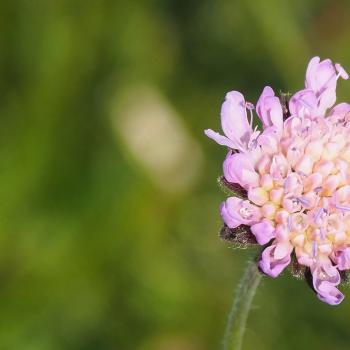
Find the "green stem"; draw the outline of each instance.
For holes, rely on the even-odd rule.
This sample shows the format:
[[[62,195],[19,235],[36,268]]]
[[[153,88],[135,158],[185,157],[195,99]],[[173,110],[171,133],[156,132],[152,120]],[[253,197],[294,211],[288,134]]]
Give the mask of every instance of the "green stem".
[[[252,301],[262,276],[258,269],[256,261],[252,258],[248,264],[241,280],[238,286],[228,318],[223,339],[223,350],[241,350],[246,324]]]

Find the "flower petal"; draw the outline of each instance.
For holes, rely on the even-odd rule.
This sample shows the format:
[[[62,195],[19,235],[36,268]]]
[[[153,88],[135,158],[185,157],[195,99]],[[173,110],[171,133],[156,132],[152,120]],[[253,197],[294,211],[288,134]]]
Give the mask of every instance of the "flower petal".
[[[275,94],[272,88],[268,86],[266,86],[263,91],[258,101],[256,110],[258,115],[262,121],[264,128],[271,126],[275,126],[280,133],[283,128],[283,112],[281,104],[279,98],[275,96]]]
[[[335,287],[340,283],[340,275],[336,267],[332,265],[330,260],[329,259],[325,260],[322,260],[312,266],[311,270],[313,278],[313,286],[317,294],[318,298],[322,301],[327,303],[331,305],[337,305],[344,299],[344,295]]]
[[[252,129],[249,123],[248,123],[244,96],[240,92],[236,91],[231,91],[226,94],[226,97],[221,109],[221,120],[222,128],[226,136],[237,144],[242,143],[246,143],[249,141],[249,137],[252,132]]]
[[[254,224],[259,221],[261,217],[260,210],[258,207],[252,204],[247,200],[243,200],[237,197],[229,197],[226,201],[222,203],[220,209],[221,215],[226,225],[231,228],[235,228],[241,225],[250,225]]]
[[[259,265],[262,271],[266,274],[274,278],[278,276],[289,264],[291,260],[291,259],[290,255],[291,251],[284,256],[283,258],[277,259],[274,255],[277,244],[273,244],[265,249],[262,254],[261,259],[259,263]]]
[[[312,89],[314,92],[318,100],[318,113],[322,114],[335,103],[336,99],[336,90],[337,80],[339,76],[344,79],[348,79],[348,75],[344,69],[338,64],[334,65],[330,59],[326,59],[320,62],[320,57],[314,57],[309,64],[306,72],[306,76],[305,85],[307,89]]]
[[[329,114],[329,116],[336,116],[340,118],[344,118],[347,114],[350,118],[350,104],[346,103],[340,103],[333,107]]]
[[[309,88],[313,90],[316,90],[316,80],[317,68],[320,62],[320,57],[316,56],[310,60],[306,71],[306,75],[305,84],[306,88]]]
[[[260,96],[256,105],[256,111],[258,115],[264,124],[268,124],[269,122],[266,118],[264,105],[264,101],[266,97],[274,97],[275,95],[274,91],[273,90],[270,86],[266,86],[263,90],[262,94]]]
[[[267,243],[273,238],[275,238],[275,228],[271,223],[271,222],[265,219],[260,222],[252,226],[251,227],[251,231],[254,235],[256,238],[257,242],[261,245],[263,245]]]
[[[315,94],[313,90],[309,89],[305,89],[300,91],[299,91],[292,96],[289,102],[289,109],[292,116],[297,116],[302,118],[308,116],[314,117],[317,109],[317,99]]]
[[[216,132],[210,129],[206,129],[204,132],[206,136],[210,138],[216,142],[220,145],[225,146],[232,148],[236,148],[236,144],[225,136],[223,136]]]
[[[336,70],[341,77],[345,80],[347,80],[349,77],[348,73],[345,70],[339,63],[336,63],[335,66]]]
[[[341,249],[334,253],[332,259],[337,265],[335,266],[340,270],[346,270],[350,269],[350,247],[345,248]]]
[[[224,176],[228,182],[240,184],[243,188],[247,189],[258,186],[260,178],[258,174],[255,170],[248,156],[244,154],[238,153],[233,153],[229,152],[224,162],[223,167]]]

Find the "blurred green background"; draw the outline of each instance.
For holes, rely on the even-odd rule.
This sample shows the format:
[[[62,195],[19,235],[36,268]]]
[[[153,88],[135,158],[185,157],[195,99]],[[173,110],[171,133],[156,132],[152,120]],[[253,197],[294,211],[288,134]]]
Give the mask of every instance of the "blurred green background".
[[[250,252],[232,250],[216,236],[221,224],[217,206],[226,196],[215,186],[226,151],[203,136],[203,128],[219,129],[219,111],[225,92],[234,89],[241,90],[249,101],[255,102],[265,84],[272,85],[276,90],[293,91],[302,88],[307,61],[314,55],[331,58],[350,70],[349,28],[349,1],[283,0],[162,0],[117,1],[1,0],[0,6],[0,349],[33,350],[79,349],[194,350],[218,349],[232,295]],[[349,349],[350,289],[344,287],[347,298],[338,308],[322,304],[304,282],[294,280],[287,273],[275,280],[265,278],[254,301],[243,349]],[[338,95],[340,100],[350,100],[350,83],[341,82]]]

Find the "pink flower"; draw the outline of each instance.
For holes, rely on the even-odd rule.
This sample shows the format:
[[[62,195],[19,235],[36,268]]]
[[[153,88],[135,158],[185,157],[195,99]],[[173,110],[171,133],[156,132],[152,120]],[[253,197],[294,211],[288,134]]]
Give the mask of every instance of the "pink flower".
[[[311,89],[307,89],[296,92],[291,98],[289,102],[289,109],[292,116],[296,116],[304,118],[304,117],[308,117],[312,118],[317,116],[317,98],[315,92]]]
[[[221,215],[226,225],[231,228],[235,228],[241,225],[251,225],[259,221],[261,218],[260,208],[256,206],[251,204],[248,200],[243,200],[239,198],[235,197],[229,197],[226,201],[221,204]]]
[[[261,245],[268,243],[271,239],[275,237],[275,228],[269,220],[263,219],[263,220],[251,226],[251,230],[254,235],[256,238],[257,242]]]
[[[250,138],[253,132],[252,125],[248,122],[246,108],[246,103],[242,94],[237,91],[232,91],[226,94],[226,97],[221,109],[221,125],[226,137],[219,134],[210,129],[205,130],[205,134],[221,145],[224,145],[237,150],[243,151],[247,149]]]
[[[221,122],[225,137],[211,130],[206,130],[205,134],[220,144],[230,148],[223,165],[223,172],[227,183],[241,186],[247,193],[247,199],[229,197],[221,206],[221,216],[228,228],[234,229],[242,225],[248,225],[258,244],[265,246],[259,262],[260,269],[269,276],[276,277],[290,264],[292,252],[296,259],[296,264],[303,265],[312,276],[312,285],[320,300],[332,305],[338,305],[344,297],[337,287],[342,280],[339,271],[350,270],[350,104],[341,103],[333,107],[336,100],[336,85],[339,78],[348,79],[348,75],[342,67],[328,59],[321,61],[319,57],[315,57],[310,60],[306,73],[305,87],[291,97],[287,106],[283,105],[270,86],[265,87],[256,105],[256,112],[263,124],[263,130],[252,129],[254,105],[246,102],[242,94],[234,90],[227,94],[221,110]]]
[[[327,260],[316,263],[311,268],[313,279],[313,285],[319,299],[331,305],[336,305],[340,303],[344,299],[344,295],[335,287],[340,283],[340,276],[338,271],[336,267],[332,265],[331,260]]]
[[[275,243],[268,247],[263,251],[261,261],[260,259],[259,266],[263,272],[270,276],[274,278],[278,276],[290,263],[291,259],[290,255],[292,251],[293,247],[287,242],[278,242],[280,243]]]
[[[281,132],[283,127],[283,114],[281,105],[278,97],[276,97],[274,92],[272,88],[268,86],[266,86],[263,91],[257,103],[257,108],[256,106],[257,113],[261,120],[263,124],[264,128],[266,128],[270,126],[274,126],[278,132]]]
[[[335,103],[336,99],[336,86],[337,80],[340,76],[344,79],[348,79],[348,75],[345,71],[339,64],[333,65],[332,61],[329,59],[324,60],[320,62],[320,57],[315,57],[310,60],[306,73],[305,85],[307,89],[313,90],[315,94],[318,99],[318,104],[319,112],[323,113]]]
[[[350,269],[350,247],[344,247],[333,253],[332,259],[336,265],[337,269],[343,271],[341,270],[346,270]]]
[[[233,153],[229,152],[224,162],[223,167],[223,172],[225,177],[227,181],[233,183],[237,183],[244,188],[254,187],[258,186],[259,182],[259,176],[257,172],[256,172],[252,163],[248,156],[246,154],[238,153]]]

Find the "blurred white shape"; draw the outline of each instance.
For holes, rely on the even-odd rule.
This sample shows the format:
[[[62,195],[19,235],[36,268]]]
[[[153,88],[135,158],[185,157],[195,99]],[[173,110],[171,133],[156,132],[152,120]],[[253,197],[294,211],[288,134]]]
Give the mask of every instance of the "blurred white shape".
[[[189,133],[185,125],[179,116],[158,90],[149,86],[139,86],[125,90],[119,94],[113,106],[111,115],[114,128],[118,135],[133,157],[147,172],[157,186],[167,192],[180,192],[185,191],[193,185],[198,176],[202,160],[202,153],[199,146]]]

